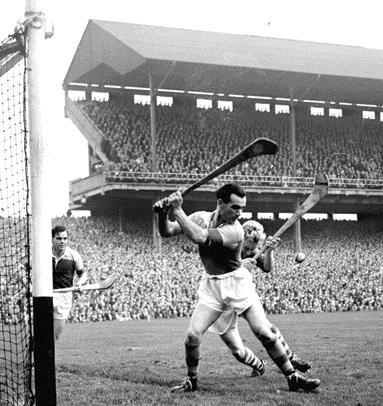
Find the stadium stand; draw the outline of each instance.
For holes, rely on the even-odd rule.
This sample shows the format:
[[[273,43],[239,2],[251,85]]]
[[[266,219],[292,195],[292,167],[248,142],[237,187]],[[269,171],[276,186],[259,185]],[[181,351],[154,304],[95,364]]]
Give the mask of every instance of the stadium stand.
[[[254,111],[250,113],[243,110],[194,109],[182,106],[157,106],[158,168],[161,173],[207,173],[229,158],[232,151],[238,151],[259,135],[273,139],[279,144],[281,153],[274,157],[262,157],[258,160],[244,164],[237,168],[236,174],[243,176],[294,176],[290,151],[289,130],[290,123],[288,114],[278,114]],[[338,118],[327,116],[313,116],[303,110],[297,114],[297,177],[313,177],[318,173],[325,172],[331,178],[358,180],[356,187],[363,188],[367,179],[383,180],[383,159],[380,153],[383,146],[383,140],[381,136],[382,124],[379,120],[362,119],[361,114]],[[77,102],[104,135],[103,150],[110,160],[103,170],[119,172],[151,172],[150,110],[148,106],[137,104],[126,104],[122,106],[111,99],[110,101],[81,101]]]
[[[94,210],[100,215],[102,202],[110,203],[126,185],[128,193],[149,183],[153,190],[152,199],[169,186],[188,183],[217,167],[250,142],[260,136],[273,139],[279,146],[279,154],[245,162],[230,172],[230,180],[239,180],[243,186],[276,188],[281,195],[302,186],[311,187],[313,179],[319,172],[327,174],[332,189],[345,188],[334,192],[323,211],[330,212],[333,206],[343,212],[354,205],[359,217],[379,216],[381,191],[383,187],[382,118],[379,88],[382,78],[373,69],[382,52],[344,47],[333,48],[327,44],[302,43],[290,41],[269,57],[264,40],[273,44],[273,39],[246,37],[247,48],[243,48],[243,38],[228,36],[221,41],[216,33],[193,48],[188,69],[181,69],[174,52],[174,43],[182,42],[188,32],[156,27],[154,32],[165,36],[172,46],[163,48],[161,58],[157,58],[156,35],[150,48],[138,35],[133,43],[129,34],[123,42],[124,50],[135,62],[134,69],[122,73],[102,68],[100,62],[107,63],[109,54],[100,50],[99,58],[88,67],[72,64],[64,81],[66,91],[81,88],[72,84],[86,84],[84,100],[73,103],[66,98],[68,116],[79,126],[89,119],[103,136],[101,147],[109,162],[97,155],[101,143],[93,151],[93,171],[88,178],[72,183],[72,207]],[[367,222],[341,223],[302,222],[303,245],[307,258],[300,268],[293,267],[293,243],[284,243],[279,251],[276,271],[271,276],[254,273],[267,313],[359,310],[381,307],[381,283],[376,275],[382,272],[381,243],[381,231],[374,229],[368,231]],[[103,257],[108,259],[111,251],[116,253],[109,266],[124,277],[109,291],[100,294],[102,303],[114,303],[106,316],[102,306],[88,314],[86,305],[80,312],[81,317],[99,319],[155,317],[172,317],[189,315],[194,303],[197,283],[189,283],[189,278],[198,283],[201,273],[194,249],[181,240],[171,243],[163,241],[161,257],[152,254],[152,225],[128,223],[127,232],[120,235]],[[121,39],[113,37],[117,26],[120,32],[135,33],[138,27],[126,24],[90,21],[75,58],[80,61],[94,53],[94,43],[99,43],[104,32],[103,44],[121,44]],[[109,93],[109,100],[91,101],[95,67],[102,69],[102,90]],[[151,106],[133,103],[136,93],[149,99],[149,89],[151,96],[174,94],[173,106],[155,104],[155,97],[151,98]],[[338,66],[326,63],[327,58],[332,61],[339,59],[340,51],[352,71],[354,80],[341,74]],[[259,50],[262,66],[250,59],[245,70],[237,66],[239,53],[247,60],[249,49]],[[233,109],[220,110],[217,105],[221,98],[232,98]],[[197,108],[196,98],[212,98],[212,108]],[[153,75],[147,75],[146,63],[149,54],[157,67]],[[108,267],[97,265],[96,278],[108,273]],[[314,63],[307,57],[320,50],[322,58]],[[127,302],[119,303],[119,297],[110,298],[118,289],[121,297],[126,294]],[[125,272],[127,260],[115,264],[123,254],[133,265]],[[228,41],[232,41],[235,57],[227,54]],[[299,49],[293,62],[284,56]],[[295,129],[288,109],[294,105]],[[285,104],[279,115],[274,108],[278,103]],[[77,304],[71,317],[77,321],[79,312]],[[274,221],[266,226],[271,230],[281,223]],[[311,109],[323,110],[323,114],[314,116]],[[205,60],[212,52],[221,57]],[[339,110],[335,117],[330,114],[331,107]],[[95,138],[86,133],[86,138],[95,144]],[[153,283],[160,283],[157,290],[150,290]],[[119,209],[122,218],[125,207],[122,202]],[[106,184],[110,193],[109,197],[103,190]],[[93,26],[97,26],[99,35],[95,36]],[[136,59],[140,51],[146,58]],[[152,151],[152,136],[157,145]],[[128,247],[121,255],[121,245]],[[106,244],[109,239],[104,237],[101,243]],[[273,211],[282,210],[283,203]],[[368,289],[363,289],[363,283],[368,283]],[[132,239],[131,232],[134,228],[136,233]],[[257,111],[256,104],[264,104]],[[293,133],[296,147],[293,151]],[[150,289],[144,294],[142,288]]]

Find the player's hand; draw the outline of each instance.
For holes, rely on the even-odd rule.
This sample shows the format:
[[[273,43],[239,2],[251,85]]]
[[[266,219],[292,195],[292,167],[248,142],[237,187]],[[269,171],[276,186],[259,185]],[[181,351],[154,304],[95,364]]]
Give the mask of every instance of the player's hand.
[[[155,213],[159,213],[166,214],[168,213],[171,207],[168,201],[168,199],[167,197],[158,201],[153,205],[153,209]]]
[[[253,258],[246,258],[242,260],[242,265],[247,269],[250,271],[255,268],[257,264],[257,260],[256,260]]]
[[[176,210],[181,208],[183,201],[182,195],[180,191],[179,191],[172,193],[168,198],[168,203],[171,207],[172,209]]]
[[[281,238],[273,238],[272,236],[268,236],[265,242],[266,247],[270,250],[272,250],[276,249],[279,245],[281,240],[279,239]]]
[[[166,214],[168,213],[170,209],[178,209],[182,206],[183,200],[182,196],[180,191],[178,191],[173,193],[169,196],[158,201],[153,205],[153,210],[157,213],[162,213]]]
[[[83,288],[82,284],[75,284],[76,291],[78,292],[82,292],[83,290]]]

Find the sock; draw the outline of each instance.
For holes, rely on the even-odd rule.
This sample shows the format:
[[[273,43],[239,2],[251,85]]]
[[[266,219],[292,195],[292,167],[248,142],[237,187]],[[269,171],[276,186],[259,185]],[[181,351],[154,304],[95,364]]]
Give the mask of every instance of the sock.
[[[193,346],[189,345],[185,345],[186,361],[188,376],[195,378],[197,377],[199,361],[200,357],[199,345]]]
[[[291,350],[285,340],[282,334],[278,328],[274,325],[271,328],[272,332],[275,334],[282,344],[288,357],[291,360],[293,358],[293,354]]]
[[[263,344],[267,352],[274,362],[285,376],[288,376],[295,372],[295,371],[287,355],[281,342],[276,337],[272,340]]]
[[[261,360],[254,354],[252,350],[247,347],[244,347],[245,351],[243,357],[238,354],[233,354],[236,359],[243,364],[247,365],[253,368],[260,368],[262,364]]]

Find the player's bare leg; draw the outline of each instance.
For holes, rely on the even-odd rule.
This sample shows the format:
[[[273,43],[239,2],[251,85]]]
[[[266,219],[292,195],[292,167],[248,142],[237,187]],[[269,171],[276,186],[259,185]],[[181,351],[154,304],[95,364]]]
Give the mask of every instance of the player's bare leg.
[[[232,353],[235,358],[241,363],[250,366],[253,370],[251,376],[255,377],[264,375],[265,369],[265,361],[260,359],[254,354],[252,350],[245,346],[241,338],[237,327],[228,329],[224,334],[221,334],[220,336],[222,340],[228,347]]]
[[[64,319],[54,319],[54,337],[56,341],[58,340],[62,333],[64,329],[66,320]]]
[[[171,388],[171,392],[189,392],[197,390],[197,379],[200,354],[200,345],[202,336],[206,331],[220,316],[222,312],[213,309],[201,303],[197,303],[196,307],[193,312],[191,320],[185,340],[185,350],[187,370],[187,375],[180,385],[175,386]]]
[[[304,373],[308,371],[312,367],[310,363],[297,357],[291,350],[279,329],[276,326],[269,322],[269,325],[272,332],[276,335],[278,339],[282,344],[294,368],[299,371]]]
[[[307,391],[312,391],[319,387],[320,383],[320,379],[310,379],[298,375],[291,363],[282,344],[271,330],[267,319],[261,304],[258,301],[243,313],[243,317],[247,320],[252,331],[261,342],[271,358],[281,371],[287,378],[290,391],[297,391],[301,389]]]

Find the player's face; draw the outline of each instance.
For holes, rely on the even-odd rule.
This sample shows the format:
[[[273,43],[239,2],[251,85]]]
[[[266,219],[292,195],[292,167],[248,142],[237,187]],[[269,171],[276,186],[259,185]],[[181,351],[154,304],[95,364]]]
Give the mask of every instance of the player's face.
[[[220,214],[222,219],[227,223],[231,224],[238,220],[242,213],[246,205],[246,197],[240,197],[235,194],[231,194],[229,202],[225,203],[220,199]]]
[[[251,238],[245,238],[242,246],[241,255],[242,259],[244,259],[250,257],[254,255],[254,251],[256,248],[257,244],[258,243],[254,242],[254,239],[250,237]]]
[[[56,236],[52,239],[52,243],[54,251],[59,252],[64,252],[66,248],[67,244],[68,237],[66,231],[64,231],[54,235]]]

